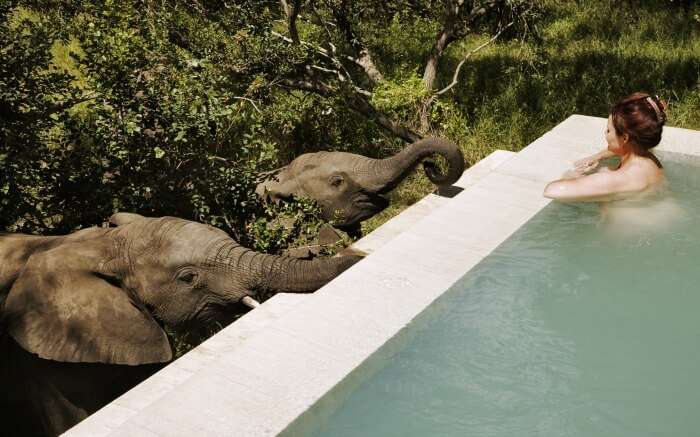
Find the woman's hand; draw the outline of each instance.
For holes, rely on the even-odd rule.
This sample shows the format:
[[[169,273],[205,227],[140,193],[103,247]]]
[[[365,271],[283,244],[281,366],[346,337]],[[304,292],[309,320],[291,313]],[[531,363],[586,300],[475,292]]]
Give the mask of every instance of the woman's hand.
[[[593,155],[574,162],[574,169],[577,173],[582,174],[586,174],[592,172],[597,168],[599,164],[601,159],[597,155]]]
[[[574,171],[578,174],[583,175],[591,173],[597,169],[601,161],[612,157],[616,155],[608,150],[604,150],[593,155],[579,160],[574,163]]]

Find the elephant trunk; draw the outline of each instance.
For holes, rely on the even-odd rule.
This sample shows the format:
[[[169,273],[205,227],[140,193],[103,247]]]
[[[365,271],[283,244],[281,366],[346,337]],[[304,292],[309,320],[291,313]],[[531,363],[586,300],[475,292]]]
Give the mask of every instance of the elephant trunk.
[[[225,263],[242,278],[245,288],[253,292],[261,291],[301,293],[313,292],[327,283],[361,259],[357,256],[346,256],[334,258],[319,258],[312,260],[303,260],[291,257],[265,254],[248,249],[235,243],[229,243],[220,250],[217,259],[217,264]]]
[[[400,152],[389,158],[377,160],[369,159],[363,163],[364,171],[368,179],[366,189],[372,192],[382,194],[392,190],[410,173],[419,162],[426,158],[437,155],[442,157],[447,161],[448,169],[445,174],[441,173],[435,162],[429,161],[423,163],[426,176],[435,184],[439,186],[451,185],[460,178],[465,168],[463,154],[457,145],[445,139],[437,138],[428,138],[416,142],[409,145]]]
[[[259,267],[261,272],[259,286],[264,289],[276,292],[306,293],[315,291],[323,286],[357,262],[361,257],[349,256],[334,258],[319,258],[312,260],[303,260],[291,257],[284,257],[268,255],[260,261]]]

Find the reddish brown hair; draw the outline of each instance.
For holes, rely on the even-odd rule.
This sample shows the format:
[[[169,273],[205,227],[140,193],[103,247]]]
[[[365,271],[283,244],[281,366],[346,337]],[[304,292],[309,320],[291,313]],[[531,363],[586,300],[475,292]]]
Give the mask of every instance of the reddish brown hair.
[[[610,110],[613,125],[618,136],[628,134],[633,153],[652,159],[660,169],[662,166],[658,159],[649,150],[658,145],[661,139],[663,125],[665,124],[666,118],[665,110],[667,105],[656,96],[641,92],[636,92],[619,100]]]

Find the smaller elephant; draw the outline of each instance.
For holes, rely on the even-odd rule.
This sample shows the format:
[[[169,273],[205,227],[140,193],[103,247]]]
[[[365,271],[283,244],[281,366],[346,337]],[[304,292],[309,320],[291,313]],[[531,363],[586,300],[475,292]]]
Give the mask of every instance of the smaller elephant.
[[[148,218],[133,214],[116,214],[111,221],[117,227],[85,229],[66,236],[46,237],[0,233],[0,417],[3,429],[15,436],[58,435],[150,375],[172,359],[171,345],[162,327],[197,327],[226,317],[256,303],[254,298],[264,292],[313,292],[359,260],[358,256],[323,258],[307,261],[255,252],[240,245],[224,232],[211,226],[171,217]]]
[[[360,223],[385,209],[390,204],[387,196],[422,160],[435,155],[442,156],[447,162],[449,168],[446,174],[441,174],[432,160],[423,162],[426,174],[431,181],[440,186],[450,185],[457,181],[465,169],[464,159],[460,148],[448,140],[437,138],[431,138],[418,141],[408,146],[394,156],[384,159],[374,159],[355,154],[343,152],[320,152],[303,154],[286,166],[272,172],[256,187],[256,194],[265,200],[275,202],[296,197],[306,197],[316,200],[321,208],[324,220],[332,221],[338,228],[354,233],[358,233]]]

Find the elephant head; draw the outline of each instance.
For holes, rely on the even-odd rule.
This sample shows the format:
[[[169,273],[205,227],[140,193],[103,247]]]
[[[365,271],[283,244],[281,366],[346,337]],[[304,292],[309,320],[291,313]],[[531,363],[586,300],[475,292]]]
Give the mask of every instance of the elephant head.
[[[304,154],[298,157],[288,165],[272,173],[257,186],[256,193],[263,199],[276,202],[294,197],[306,197],[316,200],[321,207],[324,219],[333,221],[335,225],[341,228],[352,228],[386,208],[389,203],[387,195],[414,169],[417,164],[426,158],[437,155],[444,157],[449,167],[446,174],[441,174],[432,160],[423,163],[426,174],[431,181],[439,186],[450,185],[457,181],[464,170],[464,159],[460,149],[453,143],[444,139],[432,138],[418,141],[408,146],[394,156],[384,159],[373,159],[360,155],[342,152],[321,152]]]
[[[174,327],[208,322],[248,301],[262,291],[285,292],[312,292],[359,260],[355,256],[319,259],[308,261],[259,253],[241,246],[224,232],[211,226],[172,217],[147,218],[133,214],[118,214],[111,220],[119,226],[111,228],[95,228],[60,237],[0,236],[0,254],[16,267],[13,272],[0,267],[0,291],[7,290],[3,312],[5,329],[22,348],[43,358],[56,361],[123,364],[134,365],[169,361],[173,356],[162,324]]]

